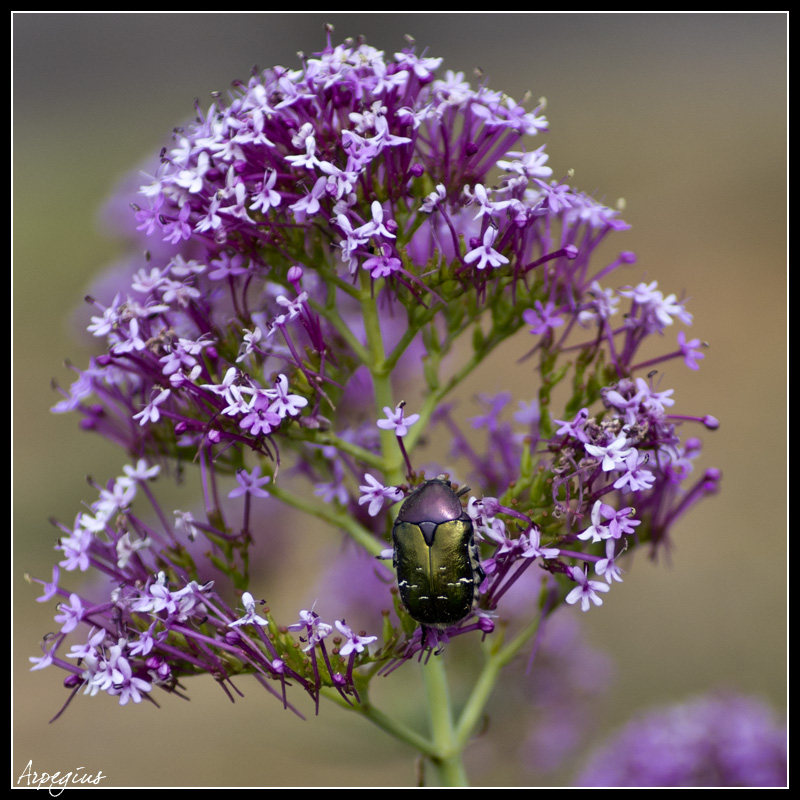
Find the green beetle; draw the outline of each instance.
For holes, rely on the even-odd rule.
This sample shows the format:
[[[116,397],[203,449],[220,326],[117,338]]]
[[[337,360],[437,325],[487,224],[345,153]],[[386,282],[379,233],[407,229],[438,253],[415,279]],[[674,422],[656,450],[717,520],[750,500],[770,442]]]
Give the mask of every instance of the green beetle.
[[[426,481],[405,499],[393,527],[393,559],[401,599],[410,616],[426,627],[444,629],[456,624],[469,615],[479,594],[479,587],[485,576],[480,566],[472,522],[461,504],[460,496],[470,489],[466,486],[456,494],[446,476],[442,475],[435,479]]]

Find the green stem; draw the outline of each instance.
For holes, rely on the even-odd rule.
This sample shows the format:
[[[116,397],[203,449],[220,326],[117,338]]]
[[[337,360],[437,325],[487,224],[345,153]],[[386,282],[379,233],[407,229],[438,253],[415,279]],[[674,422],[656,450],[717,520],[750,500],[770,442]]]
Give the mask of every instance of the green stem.
[[[395,718],[387,715],[378,709],[367,699],[362,696],[362,704],[348,705],[334,689],[323,687],[321,693],[327,698],[335,702],[343,708],[359,714],[398,741],[405,743],[424,756],[432,759],[437,756],[436,748],[431,741],[412,730]]]
[[[375,395],[375,404],[376,420],[383,417],[383,407],[394,409],[396,405],[391,385],[391,368],[387,363],[378,310],[369,277],[364,271],[361,277],[361,307],[369,356],[365,361],[372,376]],[[384,477],[388,485],[401,483],[404,476],[404,462],[393,431],[380,429],[381,450],[385,467]]]
[[[366,449],[339,437],[335,434],[330,432],[310,431],[304,431],[290,428],[288,434],[293,440],[307,442],[321,446],[333,446],[339,451],[349,454],[362,463],[383,470],[383,461],[380,456]]]
[[[406,439],[406,445],[409,452],[413,449],[420,437],[428,433],[428,424],[433,413],[447,394],[459,383],[469,375],[471,371],[477,367],[483,357],[472,357],[457,374],[453,376],[446,386],[439,390],[431,393],[426,397],[419,411],[420,419],[416,425],[410,429]]]
[[[467,787],[468,781],[462,759],[462,750],[465,743],[458,740],[454,723],[448,683],[442,656],[432,656],[422,668],[432,733],[436,754],[430,761],[442,786],[450,786]]]
[[[415,318],[414,324],[409,327],[395,346],[393,350],[387,358],[387,364],[390,369],[394,367],[424,326],[434,318],[436,312],[432,312],[423,319]]]
[[[456,730],[457,740],[462,748],[478,725],[497,682],[501,671],[537,633],[541,622],[541,616],[537,616],[514,640],[504,647],[498,648],[496,652],[491,652],[484,666],[460,715]]]
[[[333,505],[316,502],[304,496],[299,496],[281,486],[270,484],[269,493],[282,502],[301,511],[316,517],[336,527],[347,531],[349,535],[372,555],[378,556],[384,548],[382,544],[366,529],[361,526],[352,516],[347,513],[337,510]]]
[[[334,306],[322,306],[313,300],[309,300],[309,304],[312,308],[323,316],[342,337],[353,350],[360,362],[367,362],[368,358],[368,354],[366,350],[340,315],[338,309]]]

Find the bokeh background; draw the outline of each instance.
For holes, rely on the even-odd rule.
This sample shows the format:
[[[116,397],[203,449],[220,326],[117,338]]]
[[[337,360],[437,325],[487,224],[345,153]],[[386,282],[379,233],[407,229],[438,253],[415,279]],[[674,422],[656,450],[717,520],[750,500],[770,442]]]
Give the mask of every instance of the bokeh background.
[[[596,741],[635,711],[723,687],[755,694],[782,712],[786,702],[786,397],[787,339],[786,178],[787,18],[782,14],[459,14],[17,14],[13,17],[14,117],[14,365],[13,473],[14,781],[29,760],[40,770],[101,769],[112,786],[407,785],[415,781],[413,754],[356,718],[324,703],[319,718],[301,722],[248,680],[237,683],[247,696],[232,706],[210,679],[190,684],[191,702],[160,695],[161,711],[148,704],[120,709],[112,698],[79,696],[61,720],[47,724],[65,698],[60,671],[28,672],[28,656],[39,655],[39,638],[52,628],[52,604],[35,604],[41,588],[23,581],[25,571],[48,580],[54,559],[51,516],[67,522],[97,494],[84,482],[87,474],[102,482],[121,473],[122,455],[99,439],[77,431],[77,417],[52,415],[51,378],[70,384],[64,358],[84,367],[90,351],[74,319],[94,276],[123,250],[98,221],[98,212],[119,177],[156,156],[172,128],[192,115],[195,97],[207,108],[211,93],[249,75],[252,65],[298,67],[297,52],[322,49],[326,21],[335,25],[335,41],[363,33],[369,43],[390,53],[402,49],[406,32],[453,71],[483,70],[491,86],[518,98],[547,96],[550,131],[544,138],[556,176],[574,168],[573,185],[611,203],[624,196],[631,231],[617,237],[617,248],[637,251],[640,263],[615,281],[657,280],[664,292],[687,293],[696,324],[688,333],[711,344],[698,373],[671,362],[664,371],[664,386],[675,387],[679,413],[714,414],[723,424],[716,433],[706,433],[702,466],[723,469],[722,491],[677,525],[669,564],[639,557],[602,607],[582,616],[587,639],[608,652],[617,666],[602,710],[588,734]],[[542,777],[529,772],[501,734],[515,725],[499,701],[497,715],[467,761],[475,785],[568,784],[569,770]],[[465,405],[476,392],[508,385],[520,398],[534,393],[511,353],[487,366],[461,394]],[[382,702],[410,707],[422,696],[415,665],[407,665],[388,681]]]

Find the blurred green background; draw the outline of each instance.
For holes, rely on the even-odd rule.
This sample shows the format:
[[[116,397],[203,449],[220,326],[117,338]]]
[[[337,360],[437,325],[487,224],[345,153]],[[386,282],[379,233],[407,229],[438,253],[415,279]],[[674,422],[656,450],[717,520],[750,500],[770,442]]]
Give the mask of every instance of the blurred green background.
[[[671,362],[663,370],[664,387],[675,387],[678,413],[714,414],[723,424],[716,433],[693,430],[706,441],[701,468],[716,466],[723,470],[722,490],[676,526],[669,563],[651,564],[641,553],[601,608],[581,617],[589,640],[606,649],[618,665],[607,708],[590,735],[595,740],[638,709],[722,687],[755,693],[782,710],[786,701],[786,174],[787,20],[783,14],[705,15],[459,14],[17,14],[13,16],[14,118],[14,417],[13,422],[14,782],[29,760],[40,770],[103,769],[111,786],[404,785],[414,783],[413,755],[357,719],[323,703],[319,718],[302,723],[248,680],[236,682],[247,697],[232,706],[210,679],[190,684],[191,703],[158,693],[161,711],[148,704],[120,709],[111,697],[77,697],[61,721],[46,724],[65,699],[61,671],[27,672],[41,636],[52,629],[52,604],[35,604],[41,587],[24,583],[23,572],[49,579],[56,535],[49,516],[69,523],[96,494],[84,481],[89,474],[102,483],[120,473],[123,456],[96,437],[78,432],[76,416],[52,415],[51,377],[70,385],[64,358],[85,367],[91,346],[73,320],[93,277],[124,250],[98,223],[98,211],[119,178],[148,158],[151,169],[172,128],[192,115],[194,98],[207,108],[211,93],[249,75],[252,65],[298,67],[297,52],[322,49],[325,21],[335,25],[334,43],[358,34],[389,54],[402,49],[406,32],[453,71],[483,70],[491,87],[517,98],[547,96],[550,131],[534,145],[546,144],[556,177],[574,169],[573,185],[611,204],[624,196],[632,231],[617,236],[615,248],[636,250],[640,263],[615,275],[611,285],[657,279],[663,292],[687,293],[695,324],[687,333],[711,344],[698,373]],[[569,781],[564,773],[541,779],[525,770],[501,734],[515,723],[500,716],[467,758],[474,784],[509,786]],[[464,405],[478,392],[512,385],[520,398],[535,394],[530,372],[513,364],[529,343],[522,341],[506,361],[496,358],[461,392]],[[407,665],[378,689],[377,701],[411,707],[422,697],[416,666]]]

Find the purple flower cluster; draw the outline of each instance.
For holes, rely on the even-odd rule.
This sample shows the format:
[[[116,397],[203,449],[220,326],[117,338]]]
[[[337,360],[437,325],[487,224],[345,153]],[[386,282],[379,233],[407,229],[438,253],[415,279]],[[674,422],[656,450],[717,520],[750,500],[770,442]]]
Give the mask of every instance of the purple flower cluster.
[[[93,697],[101,691],[117,697],[122,705],[149,697],[155,685],[167,691],[180,691],[179,680],[188,675],[210,674],[223,679],[242,670],[253,674],[275,695],[268,681],[279,681],[283,687],[283,701],[286,706],[285,681],[290,678],[318,700],[321,686],[331,686],[350,703],[349,694],[357,697],[352,674],[356,655],[375,639],[355,634],[341,622],[336,623],[348,641],[329,656],[323,640],[333,631],[312,612],[301,612],[300,622],[280,630],[265,607],[259,614],[253,596],[245,591],[241,599],[245,612],[241,617],[214,589],[213,579],[202,583],[188,577],[199,573],[190,544],[200,535],[212,542],[224,533],[194,519],[191,513],[176,511],[174,523],[167,519],[147,486],[161,471],[141,460],[105,488],[88,512],[79,515],[72,530],[63,527],[58,549],[65,556],[53,570],[52,582],[45,583],[40,602],[62,597],[55,620],[61,627],[42,644],[43,656],[30,659],[35,671],[55,664],[69,673],[64,685]],[[102,602],[90,601],[91,587],[79,595],[59,587],[60,570],[102,573],[114,588]],[[158,521],[153,527],[134,511],[134,502],[141,493],[151,501]],[[236,497],[243,491],[257,497],[266,495],[257,476],[249,477],[229,494]],[[86,635],[63,656],[58,653],[80,622]],[[290,632],[303,631],[312,658],[301,655]],[[318,645],[324,659],[321,667],[314,657]],[[252,625],[254,639],[243,629]]]
[[[701,698],[678,706],[652,711],[633,720],[592,756],[576,782],[578,786],[617,787],[782,787],[788,785],[786,728],[776,720],[773,711],[758,701],[745,696],[721,695]]]
[[[680,438],[680,425],[693,420],[714,429],[714,418],[672,415],[672,390],[658,390],[645,370],[672,359],[697,370],[701,344],[679,333],[675,350],[643,362],[637,354],[644,340],[692,320],[683,302],[650,284],[608,286],[613,270],[636,262],[629,251],[598,265],[596,251],[609,235],[628,228],[616,212],[553,177],[544,148],[529,149],[527,139],[547,129],[542,114],[451,71],[436,76],[442,60],[417,55],[412,46],[390,57],[362,42],[351,41],[302,60],[302,69],[273,68],[252,76],[176,132],[133,207],[143,258],[106,298],[94,299],[89,331],[105,345],[53,410],[81,413],[83,426],[119,444],[139,465],[101,491],[101,499],[60,538],[61,569],[103,573],[114,584],[109,597],[96,605],[59,587],[57,573],[45,596],[69,598],[56,620],[64,623],[36,667],[55,664],[70,672],[68,683],[138,701],[156,684],[174,691],[186,674],[211,673],[221,682],[239,673],[254,674],[266,686],[291,679],[318,699],[322,686],[357,700],[357,665],[383,659],[389,666],[465,632],[491,632],[507,591],[534,562],[548,590],[547,614],[564,601],[587,609],[622,576],[617,560],[628,547],[664,545],[672,522],[719,483],[716,470],[690,482],[700,440]],[[464,460],[484,497],[469,502],[486,576],[478,609],[450,631],[409,631],[407,616],[394,598],[404,629],[387,622],[382,648],[338,619],[333,655],[324,646],[333,628],[306,610],[297,624],[280,627],[248,592],[251,501],[267,496],[345,531],[372,556],[381,556],[391,524],[387,508],[423,478],[415,452],[431,423],[451,429],[454,461]],[[486,413],[472,422],[488,439],[482,449],[456,425],[446,401],[467,375],[527,325],[539,374],[538,396],[521,404],[513,425],[503,418],[509,396],[484,397]],[[204,512],[166,515],[147,486],[162,465],[199,466]],[[215,591],[189,546],[200,537],[211,547],[210,562],[231,584]],[[241,529],[226,523],[220,499],[222,482],[235,475],[239,484],[228,496],[245,506]],[[425,394],[413,404],[397,394],[408,372],[423,373]],[[569,377],[573,389],[562,420],[551,417],[552,391]],[[89,638],[62,659],[57,650],[80,623]],[[157,524],[133,513],[132,501],[141,492],[150,501]],[[463,336],[473,343],[466,366],[447,358]],[[242,593],[243,617],[223,600],[232,589]],[[393,603],[387,586],[382,607]]]

